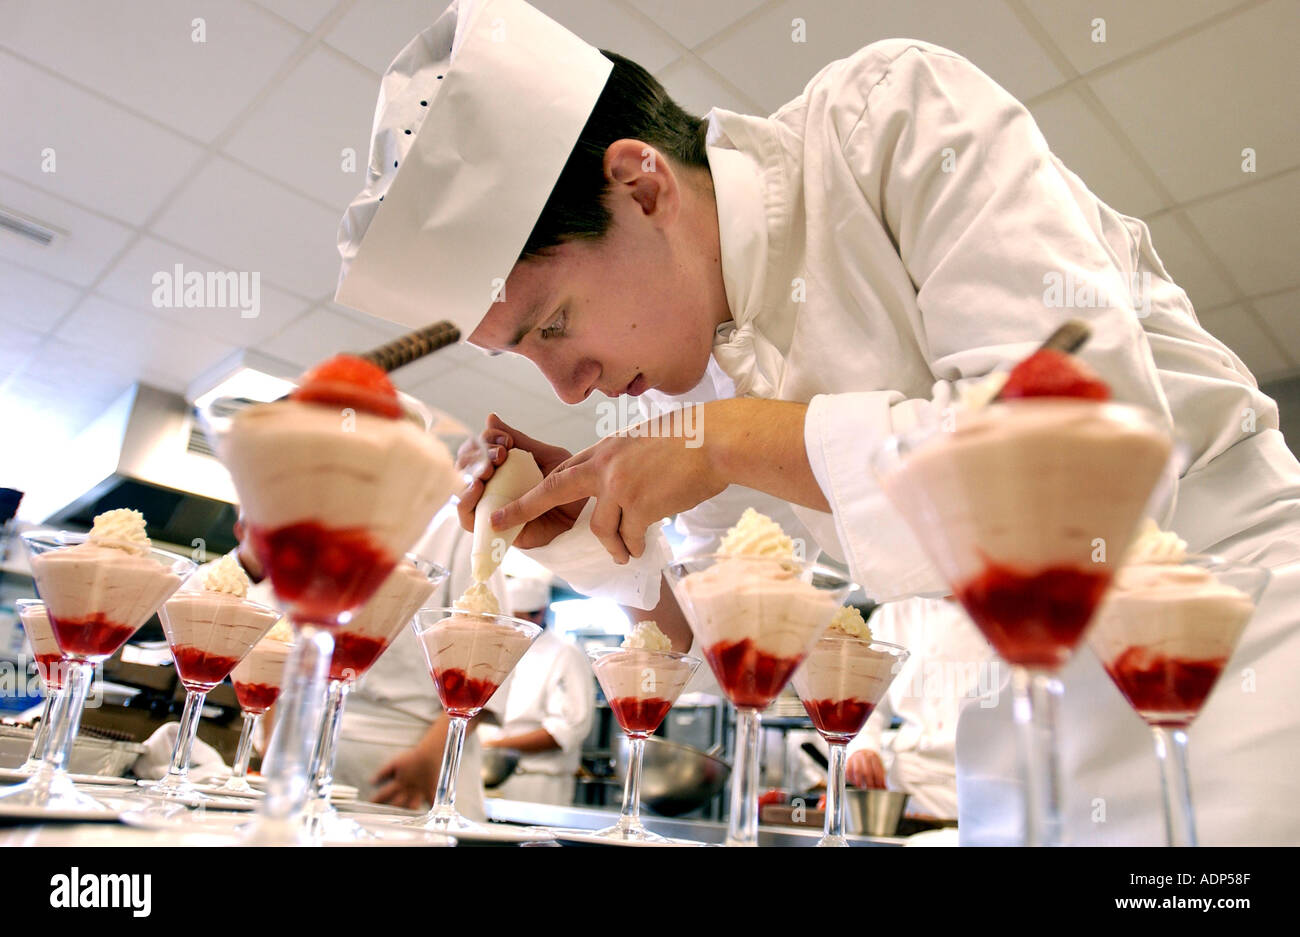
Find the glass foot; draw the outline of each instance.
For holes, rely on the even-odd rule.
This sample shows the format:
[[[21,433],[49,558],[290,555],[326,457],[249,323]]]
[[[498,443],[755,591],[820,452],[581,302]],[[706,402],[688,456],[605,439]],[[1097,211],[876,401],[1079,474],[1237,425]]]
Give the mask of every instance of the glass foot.
[[[551,831],[537,827],[524,827],[507,824],[482,824],[464,817],[450,807],[441,809],[434,807],[426,815],[391,824],[396,829],[419,829],[427,832],[443,834],[459,839],[522,843],[548,841],[553,841],[555,837]]]
[[[50,770],[47,765],[44,770],[40,771],[28,780],[20,784],[0,789],[0,808],[39,808],[52,811],[99,812],[112,813],[111,809],[94,798],[78,790],[66,772]]]
[[[215,799],[202,791],[187,777],[180,777],[169,775],[161,780],[141,787],[139,793],[151,798],[163,799],[188,806],[210,805],[215,803]]]
[[[817,847],[843,847],[848,848],[850,844],[843,836],[824,835],[816,844]]]
[[[244,777],[231,777],[222,784],[218,785],[202,785],[199,789],[205,793],[221,795],[231,795],[255,798],[263,798],[266,794],[251,786]]]

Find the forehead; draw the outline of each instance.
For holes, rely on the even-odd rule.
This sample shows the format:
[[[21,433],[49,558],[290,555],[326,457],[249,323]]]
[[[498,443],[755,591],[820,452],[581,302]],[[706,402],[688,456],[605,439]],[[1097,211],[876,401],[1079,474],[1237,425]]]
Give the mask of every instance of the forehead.
[[[496,297],[483,318],[468,339],[470,343],[489,351],[506,351],[517,340],[520,330],[531,325],[553,299],[564,271],[565,261],[559,250],[554,255],[520,262],[513,267],[500,293],[493,293]]]

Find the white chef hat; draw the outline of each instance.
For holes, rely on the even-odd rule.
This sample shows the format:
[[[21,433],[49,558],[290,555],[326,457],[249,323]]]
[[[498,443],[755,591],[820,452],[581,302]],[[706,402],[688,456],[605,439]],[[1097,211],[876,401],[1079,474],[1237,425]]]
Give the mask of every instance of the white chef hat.
[[[458,0],[398,54],[383,77],[374,120],[367,186],[347,209],[337,236],[342,263],[337,302],[414,329],[445,318],[467,335],[478,325],[512,269],[606,82],[613,64],[596,49],[521,0]]]
[[[512,615],[534,612],[545,608],[550,604],[552,580],[550,576],[533,576],[507,576],[506,583],[507,600]]]

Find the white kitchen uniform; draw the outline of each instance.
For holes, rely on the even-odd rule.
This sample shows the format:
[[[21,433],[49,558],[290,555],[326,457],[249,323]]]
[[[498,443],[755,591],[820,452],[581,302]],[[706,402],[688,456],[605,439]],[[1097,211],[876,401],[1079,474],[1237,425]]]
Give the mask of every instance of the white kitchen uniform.
[[[376,790],[370,779],[391,759],[415,746],[442,711],[422,649],[413,629],[406,626],[350,693],[342,719],[335,770],[335,781],[357,787],[361,800],[369,799]],[[471,582],[469,557],[472,537],[461,529],[454,508],[447,507],[438,514],[415,551],[451,571],[425,606],[450,606]],[[473,729],[467,735],[457,776],[457,808],[462,815],[477,821],[486,821],[482,780],[481,742]]]
[[[941,599],[922,598],[886,603],[875,610],[869,621],[874,639],[904,646],[911,653],[860,734],[847,746],[850,753],[865,749],[881,754],[888,788],[909,793],[907,813],[949,818],[958,817],[955,753],[958,718],[965,705],[993,707],[1003,689],[1001,676],[1011,668],[999,660],[959,604]],[[902,722],[896,730],[888,727],[896,717]]]
[[[561,747],[556,750],[521,754],[515,772],[495,790],[502,798],[568,806],[573,803],[577,772],[580,764],[582,743],[591,729],[595,697],[594,678],[587,657],[575,644],[545,629],[519,662],[505,691],[501,737],[522,735],[540,728],[545,730]]]
[[[1025,107],[962,57],[924,42],[888,39],[822,69],[799,97],[768,119],[712,110],[708,153],[718,207],[724,283],[734,320],[719,329],[713,356],[743,395],[809,403],[804,436],[809,460],[833,514],[794,508],[825,551],[844,558],[854,578],[879,600],[949,591],[875,483],[870,460],[884,437],[934,415],[960,384],[1027,356],[1060,322],[1073,316],[1090,322],[1094,335],[1080,356],[1109,383],[1117,400],[1145,406],[1181,439],[1189,453],[1172,516],[1160,519],[1198,550],[1271,566],[1275,577],[1220,687],[1191,731],[1192,782],[1202,842],[1299,843],[1300,702],[1288,678],[1300,665],[1300,468],[1277,429],[1277,410],[1236,355],[1200,327],[1186,294],[1169,279],[1144,223],[1104,206],[1051,152]],[[1161,841],[1156,768],[1147,731],[1086,652],[1067,670],[1062,732],[1067,840],[1080,843]],[[996,709],[965,708],[957,747],[961,829],[964,842],[1015,842],[1022,812],[1006,693]],[[657,536],[640,561],[616,567],[585,527],[532,554],[581,591],[653,608],[668,545]],[[1096,799],[1108,805],[1100,822]]]

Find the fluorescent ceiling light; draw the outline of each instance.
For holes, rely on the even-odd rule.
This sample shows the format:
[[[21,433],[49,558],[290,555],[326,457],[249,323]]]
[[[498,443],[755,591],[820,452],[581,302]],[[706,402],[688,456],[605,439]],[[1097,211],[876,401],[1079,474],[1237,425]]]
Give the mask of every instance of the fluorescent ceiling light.
[[[199,408],[221,397],[238,397],[264,402],[276,400],[288,393],[294,385],[293,378],[301,371],[295,365],[251,349],[241,349],[207,371],[190,384],[186,392],[186,399]]]

